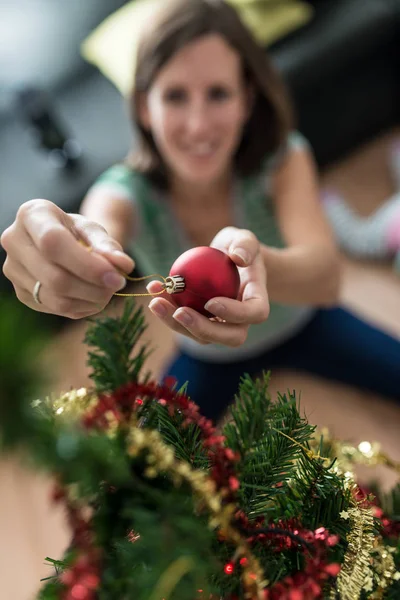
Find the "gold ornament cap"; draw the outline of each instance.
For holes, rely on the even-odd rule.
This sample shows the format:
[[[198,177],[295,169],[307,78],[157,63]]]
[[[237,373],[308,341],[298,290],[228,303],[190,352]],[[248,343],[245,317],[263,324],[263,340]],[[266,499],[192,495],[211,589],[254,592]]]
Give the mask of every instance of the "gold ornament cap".
[[[167,293],[172,294],[182,292],[184,291],[186,286],[184,277],[179,275],[174,275],[166,278],[165,281],[164,286]]]

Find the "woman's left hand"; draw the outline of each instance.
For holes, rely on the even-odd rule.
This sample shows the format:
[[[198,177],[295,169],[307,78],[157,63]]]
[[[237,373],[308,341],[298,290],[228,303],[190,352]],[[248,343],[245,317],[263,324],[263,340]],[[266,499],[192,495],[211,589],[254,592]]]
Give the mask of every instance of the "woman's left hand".
[[[153,314],[160,318],[171,329],[192,338],[200,344],[217,343],[233,347],[240,346],[246,340],[249,325],[263,322],[268,318],[269,310],[266,269],[260,251],[260,243],[254,234],[247,230],[234,227],[226,227],[217,234],[210,245],[228,254],[239,268],[240,282],[239,300],[235,300],[224,297],[217,297],[208,301],[205,308],[218,319],[213,320],[202,315],[193,309],[186,307],[177,308],[168,294],[153,299],[150,303],[149,307]],[[152,293],[159,292],[162,288],[162,283],[154,280],[146,288]]]

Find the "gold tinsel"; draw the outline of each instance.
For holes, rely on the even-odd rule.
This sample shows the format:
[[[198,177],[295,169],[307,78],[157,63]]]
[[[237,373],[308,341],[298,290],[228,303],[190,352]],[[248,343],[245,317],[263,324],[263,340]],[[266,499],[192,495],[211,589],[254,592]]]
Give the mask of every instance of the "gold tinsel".
[[[221,495],[216,489],[214,481],[203,471],[193,469],[190,465],[177,459],[172,448],[165,443],[157,431],[140,429],[134,418],[131,424],[129,439],[129,452],[132,457],[143,451],[147,452],[147,468],[144,474],[149,478],[154,478],[160,473],[168,473],[174,485],[179,486],[185,481],[191,486],[200,508],[205,506],[210,513],[210,527],[218,529],[224,537],[237,547],[234,561],[241,557],[246,557],[247,561],[242,570],[242,577],[246,598],[254,600],[263,598],[263,590],[268,584],[258,561],[253,555],[247,543],[231,524],[234,506],[223,504]],[[373,531],[373,516],[372,509],[357,503],[340,514],[344,520],[350,519],[351,529],[347,536],[348,546],[341,570],[338,576],[336,590],[332,590],[331,599],[336,599],[338,592],[341,600],[359,600],[362,591],[369,593],[370,600],[382,600],[387,589],[400,575],[396,570],[391,547],[384,545],[381,538],[377,538]],[[354,465],[361,464],[368,466],[385,465],[400,474],[400,463],[395,462],[381,450],[379,444],[365,441],[355,446],[332,438],[326,428],[321,431],[325,444],[331,449],[331,457],[338,457],[334,470],[343,476],[347,488],[356,488]],[[78,418],[98,400],[93,392],[82,388],[65,393],[56,400],[49,400],[56,415]],[[171,564],[171,571],[165,574],[167,587],[174,587],[179,579],[178,571]],[[305,449],[310,459],[331,460],[319,455],[319,443],[317,439],[310,449]],[[117,422],[107,433],[113,436]],[[38,400],[32,404],[39,407],[42,402]],[[110,414],[110,426],[114,416]]]
[[[388,588],[399,575],[396,569],[393,557],[393,548],[384,544],[381,537],[376,537],[371,530],[373,522],[373,509],[361,508],[359,505],[341,513],[341,518],[350,519],[351,529],[347,538],[349,545],[342,569],[338,576],[337,585],[341,600],[358,600],[362,591],[367,592],[370,600],[382,600]],[[354,471],[355,465],[364,465],[370,467],[378,465],[385,465],[400,474],[400,464],[394,461],[382,451],[379,444],[363,441],[356,446],[338,440],[331,437],[327,428],[321,431],[325,443],[329,446],[332,456],[338,457],[335,467],[336,472],[343,475],[347,484],[352,487],[356,486]],[[335,592],[332,592],[331,598],[336,598]]]
[[[58,416],[62,417],[65,416],[73,420],[78,419],[89,409],[97,403],[97,397],[94,391],[82,387],[82,388],[70,390],[57,398],[48,398],[44,401],[40,400],[36,400],[32,402],[32,407],[40,409],[41,405],[45,405],[50,406],[51,410]]]
[[[342,600],[358,600],[371,572],[371,553],[373,549],[375,537],[373,531],[373,517],[371,509],[357,505],[347,510],[351,524],[351,529],[347,537],[348,546],[341,569],[337,579],[337,589]],[[334,593],[331,598],[335,598]]]
[[[268,583],[264,578],[262,569],[258,561],[251,551],[246,541],[231,524],[233,514],[235,506],[223,503],[221,494],[216,490],[215,482],[203,471],[194,469],[188,464],[176,458],[174,450],[165,443],[157,430],[144,430],[133,427],[130,432],[128,440],[129,447],[128,451],[131,456],[136,456],[143,451],[147,452],[146,458],[148,466],[144,474],[150,477],[155,477],[159,474],[168,474],[175,485],[178,486],[185,482],[189,484],[200,507],[206,507],[211,515],[209,523],[213,529],[218,529],[225,538],[236,546],[235,560],[242,556],[248,559],[243,567],[242,579],[245,592],[245,597],[254,600],[263,598],[263,589]]]
[[[396,574],[396,569],[393,554],[396,548],[388,547],[378,543],[374,549],[372,555],[374,576],[373,581],[378,586],[370,597],[371,600],[381,600],[383,599],[388,587],[392,584]],[[364,587],[365,591],[368,591],[365,586]]]
[[[263,598],[263,590],[268,583],[264,577],[263,571],[258,561],[251,551],[246,541],[232,525],[232,517],[235,510],[234,505],[223,504],[221,495],[216,489],[215,482],[203,471],[194,469],[187,463],[177,459],[173,449],[164,442],[158,431],[141,429],[138,425],[135,415],[132,415],[128,440],[128,452],[133,458],[145,449],[147,465],[145,476],[149,478],[155,478],[159,473],[168,474],[175,486],[179,486],[185,481],[190,485],[198,502],[199,508],[206,507],[211,515],[209,522],[210,527],[219,530],[222,535],[236,546],[235,560],[242,557],[248,558],[242,569],[242,579],[246,598],[253,600]],[[97,399],[93,391],[83,388],[77,390],[71,390],[55,400],[48,400],[55,414],[61,417],[77,418],[81,416],[96,403]],[[167,589],[174,587],[179,579],[178,573],[181,569],[181,564],[171,565],[171,570],[166,572],[164,582]],[[109,413],[110,427],[106,434],[113,436],[118,426],[114,415]],[[34,406],[40,407],[41,401],[34,401]]]

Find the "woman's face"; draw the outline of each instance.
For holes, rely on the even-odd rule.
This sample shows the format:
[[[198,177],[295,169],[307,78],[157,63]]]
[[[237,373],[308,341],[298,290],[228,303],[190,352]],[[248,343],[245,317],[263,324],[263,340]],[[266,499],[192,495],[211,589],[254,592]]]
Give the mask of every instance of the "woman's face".
[[[149,129],[163,159],[174,177],[187,183],[211,184],[217,181],[230,170],[233,156],[241,140],[243,128],[249,114],[249,94],[243,80],[240,56],[218,34],[211,34],[193,41],[176,53],[159,72],[146,96],[142,98],[139,116],[144,127]]]

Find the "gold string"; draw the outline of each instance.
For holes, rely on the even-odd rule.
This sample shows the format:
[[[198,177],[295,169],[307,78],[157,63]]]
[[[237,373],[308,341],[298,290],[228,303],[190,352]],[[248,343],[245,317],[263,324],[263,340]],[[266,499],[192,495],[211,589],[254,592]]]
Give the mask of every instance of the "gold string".
[[[164,287],[166,283],[166,278],[163,276],[158,274],[154,274],[146,276],[134,278],[127,275],[120,270],[121,269],[116,268],[117,271],[125,278],[130,281],[134,281],[136,282],[145,280],[151,278],[155,278],[157,277],[163,280]],[[114,293],[113,296],[128,297],[137,297],[154,296],[159,295],[164,293],[165,287],[161,291],[152,293]]]
[[[129,276],[120,269],[114,265],[114,267],[120,275],[124,277],[126,280],[136,282],[145,280],[151,278],[161,278],[165,286],[166,283],[166,278],[163,276],[158,274],[154,274],[146,276],[134,278]],[[161,291],[152,293],[114,293],[113,296],[128,297],[140,297],[155,296],[163,294],[166,288],[164,287]],[[88,244],[81,238],[77,238],[77,241],[86,249],[90,252],[93,252],[93,248]]]

